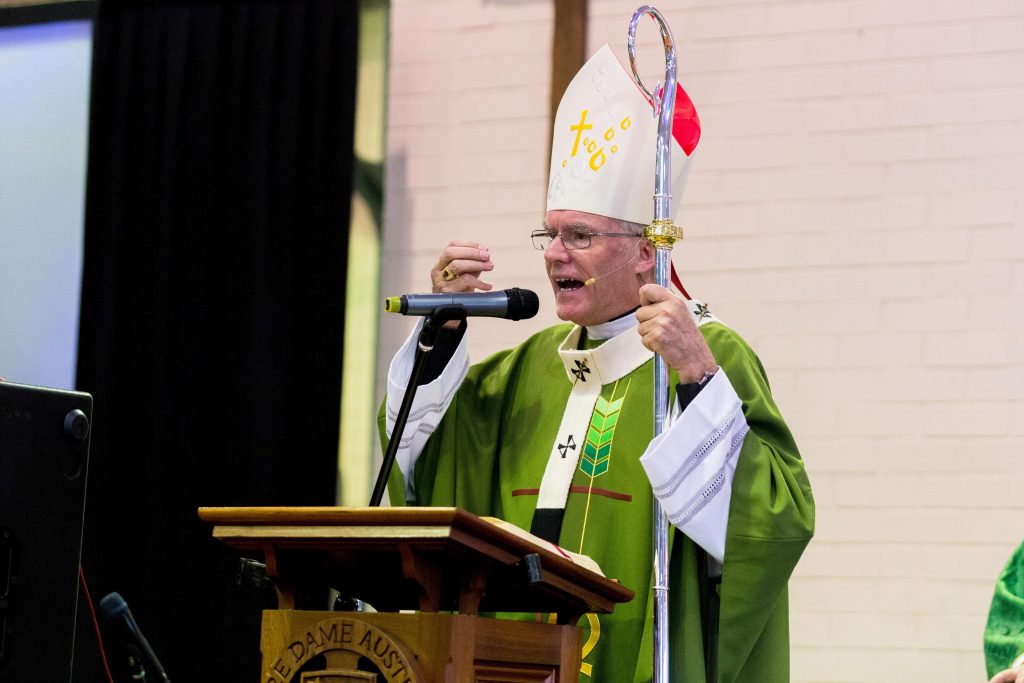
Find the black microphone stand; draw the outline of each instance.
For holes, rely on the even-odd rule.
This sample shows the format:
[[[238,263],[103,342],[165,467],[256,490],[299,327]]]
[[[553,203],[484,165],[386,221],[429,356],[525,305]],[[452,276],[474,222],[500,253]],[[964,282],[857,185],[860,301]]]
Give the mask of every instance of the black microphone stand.
[[[380,507],[397,454],[398,449],[427,359],[435,344],[439,333],[444,324],[449,321],[466,321],[467,311],[461,305],[444,305],[436,308],[427,316],[417,341],[417,348],[409,381],[383,460],[381,468],[369,504],[374,507]],[[237,583],[247,582],[256,585],[266,585],[265,564],[243,558],[240,564]],[[362,611],[363,604],[361,600],[339,592],[334,601],[334,611]]]
[[[426,318],[417,342],[417,348],[410,377],[383,460],[382,465],[370,501],[369,506],[380,506],[396,458],[399,445],[427,358],[433,349],[440,330],[446,322],[456,320],[465,321],[467,314],[463,307],[454,305],[436,307]]]
[[[435,344],[439,333],[444,323],[454,320],[465,321],[467,316],[466,310],[460,305],[447,305],[437,307],[427,316],[417,341],[417,347],[408,385],[396,419],[370,501],[369,506],[380,507],[397,454],[398,449],[427,359]],[[341,593],[335,597],[334,611],[362,611],[363,607],[361,600]]]

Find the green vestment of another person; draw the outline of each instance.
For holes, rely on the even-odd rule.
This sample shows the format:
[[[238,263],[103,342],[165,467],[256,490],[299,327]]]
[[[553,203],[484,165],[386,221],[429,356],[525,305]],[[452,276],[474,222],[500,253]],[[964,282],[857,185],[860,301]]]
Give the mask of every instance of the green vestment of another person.
[[[722,683],[783,683],[789,680],[788,580],[813,532],[815,504],[797,447],[772,398],[764,370],[755,354],[736,333],[712,317],[706,306],[691,301],[691,312],[721,369],[653,444],[652,364],[649,351],[634,369],[602,371],[600,358],[559,353],[559,349],[637,348],[635,325],[601,343],[587,341],[580,328],[566,323],[543,330],[518,346],[468,368],[449,368],[431,384],[448,384],[417,400],[398,460],[409,482],[396,467],[389,486],[393,505],[458,506],[478,515],[497,516],[529,531],[550,470],[565,465],[573,469],[564,502],[558,545],[594,558],[605,574],[635,591],[637,597],[608,615],[586,615],[580,622],[584,647],[580,680],[607,683],[643,683],[652,679],[652,480],[641,461],[656,456],[671,467],[654,485],[673,523],[670,556],[670,680],[679,683],[707,682],[705,643],[717,604],[717,680]],[[584,424],[566,436],[563,418],[571,393],[581,381],[595,383],[600,374],[600,390]],[[389,400],[400,401],[405,378],[389,377]],[[383,407],[379,423],[384,440],[391,425]],[[718,459],[712,466],[702,460],[712,451]],[[690,537],[709,546],[706,554]],[[679,494],[688,486],[699,495]],[[531,614],[520,618],[550,618]]]
[[[984,650],[988,676],[991,677],[1004,670],[1022,665],[1024,656],[1024,541],[1008,560],[997,581],[984,633]]]

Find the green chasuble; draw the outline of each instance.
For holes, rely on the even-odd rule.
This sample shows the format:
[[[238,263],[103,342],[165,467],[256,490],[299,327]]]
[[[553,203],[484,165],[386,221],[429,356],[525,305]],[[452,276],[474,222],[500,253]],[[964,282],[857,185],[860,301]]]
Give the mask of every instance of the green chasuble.
[[[751,349],[730,328],[715,321],[699,327],[713,354],[738,395],[749,430],[741,443],[733,484],[719,596],[718,682],[779,683],[789,681],[788,603],[787,582],[813,531],[814,509],[810,488],[796,445],[772,399],[763,367]],[[586,615],[580,622],[584,647],[580,680],[607,683],[647,682],[652,679],[652,487],[639,461],[653,436],[653,362],[648,360],[633,371],[603,386],[585,440],[556,446],[577,464],[569,489],[559,546],[591,556],[607,575],[635,591],[636,598],[608,615]],[[541,331],[519,346],[472,366],[415,465],[412,483],[418,506],[457,506],[479,515],[497,516],[529,531],[540,487],[572,386],[556,350],[573,328],[567,323]],[[697,546],[680,531],[673,528],[670,570],[670,661],[673,683],[706,682]],[[404,504],[405,481],[396,467],[389,485],[393,504]],[[530,615],[520,617],[547,620],[549,615]],[[384,436],[384,410],[378,419]]]
[[[1024,655],[1024,543],[1022,543],[1010,558],[997,581],[984,634],[984,648],[987,672],[989,678],[1015,664],[1020,666],[1017,660]]]

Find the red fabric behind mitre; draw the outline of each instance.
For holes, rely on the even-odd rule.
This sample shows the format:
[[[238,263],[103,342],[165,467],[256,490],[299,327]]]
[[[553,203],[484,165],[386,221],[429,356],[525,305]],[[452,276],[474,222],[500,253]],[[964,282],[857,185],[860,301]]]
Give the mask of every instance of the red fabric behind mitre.
[[[676,97],[673,115],[673,136],[687,156],[691,155],[698,143],[701,131],[699,118],[693,103],[681,85],[677,83]]]

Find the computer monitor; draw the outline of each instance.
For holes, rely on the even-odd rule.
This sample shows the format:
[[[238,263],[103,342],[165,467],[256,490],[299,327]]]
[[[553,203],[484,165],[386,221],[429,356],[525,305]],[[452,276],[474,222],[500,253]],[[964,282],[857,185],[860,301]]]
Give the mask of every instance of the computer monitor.
[[[84,393],[0,382],[0,681],[7,683],[34,681],[70,681],[71,677],[88,460],[92,397]]]

